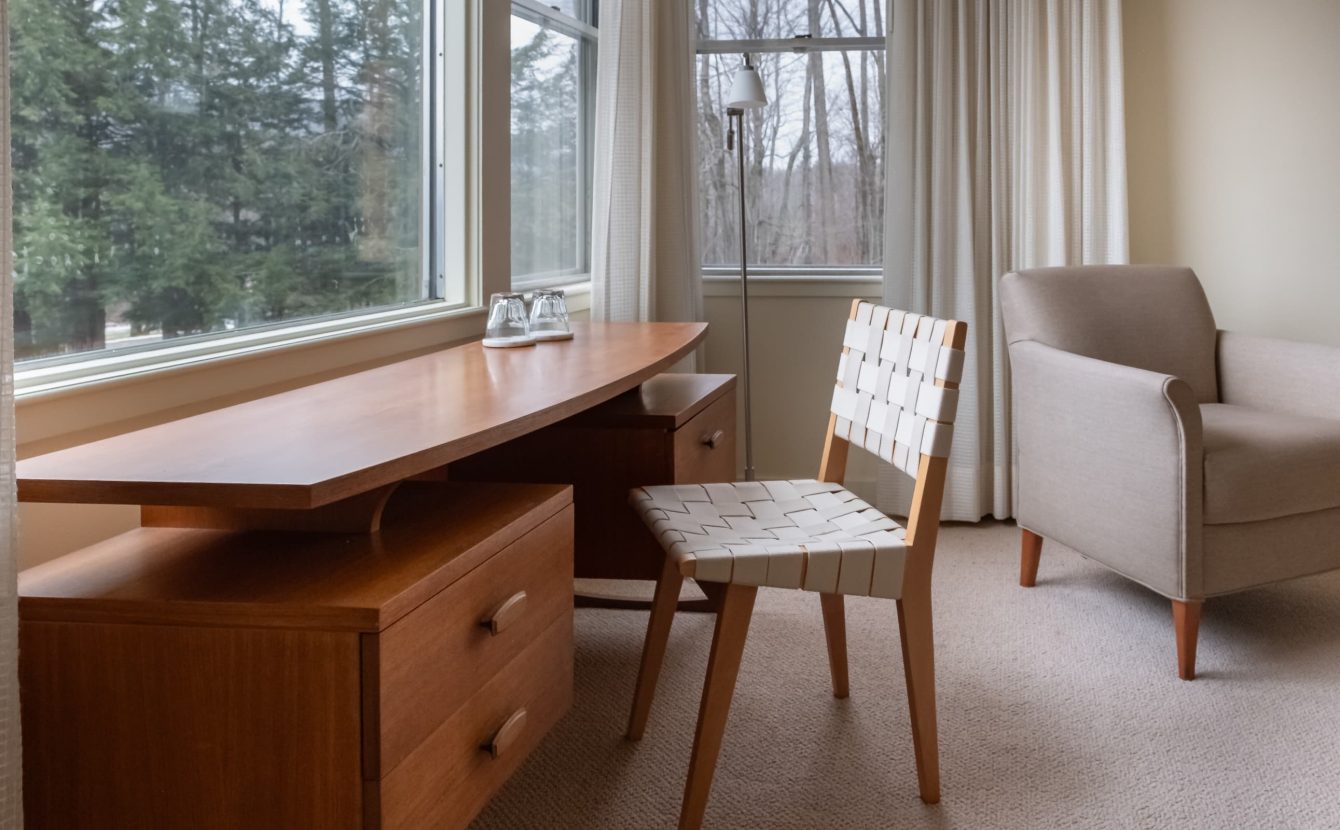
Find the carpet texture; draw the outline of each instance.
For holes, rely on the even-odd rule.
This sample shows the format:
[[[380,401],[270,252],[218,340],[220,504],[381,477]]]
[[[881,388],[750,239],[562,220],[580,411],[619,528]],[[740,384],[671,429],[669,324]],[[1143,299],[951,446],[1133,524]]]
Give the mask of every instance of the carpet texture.
[[[1045,545],[1037,589],[1017,587],[1017,530],[1006,524],[944,527],[934,580],[937,673],[943,800],[933,807],[918,801],[894,602],[848,598],[851,698],[832,699],[817,596],[778,589],[761,589],[705,823],[711,828],[1340,828],[1340,572],[1207,601],[1202,622],[1197,681],[1177,680],[1169,602],[1053,543]],[[475,830],[586,828],[673,828],[676,822],[714,619],[709,614],[678,615],[646,737],[635,745],[622,738],[646,621],[642,612],[582,609],[576,615],[576,702],[573,710],[477,820]]]

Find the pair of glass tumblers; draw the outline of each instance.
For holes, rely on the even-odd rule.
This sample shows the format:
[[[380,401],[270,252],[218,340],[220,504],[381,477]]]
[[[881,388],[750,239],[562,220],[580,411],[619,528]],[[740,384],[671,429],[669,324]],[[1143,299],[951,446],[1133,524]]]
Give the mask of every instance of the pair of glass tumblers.
[[[523,294],[517,293],[496,293],[491,296],[489,316],[483,343],[484,347],[501,348],[529,346],[541,341],[567,340],[572,338],[564,291],[555,289],[540,289],[533,293],[530,311],[528,315]]]

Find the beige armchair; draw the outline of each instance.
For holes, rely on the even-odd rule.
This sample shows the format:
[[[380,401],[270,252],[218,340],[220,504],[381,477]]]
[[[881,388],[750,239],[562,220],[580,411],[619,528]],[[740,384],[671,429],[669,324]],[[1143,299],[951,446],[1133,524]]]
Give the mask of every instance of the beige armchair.
[[[1203,599],[1340,567],[1340,348],[1217,331],[1205,294],[1191,269],[1156,266],[1093,266],[1028,270],[1004,276],[999,287],[1011,362],[1016,464],[1016,516],[1022,530],[1021,585],[1035,585],[1043,538],[1053,539],[1172,600],[1180,677],[1193,680],[1200,613]]]

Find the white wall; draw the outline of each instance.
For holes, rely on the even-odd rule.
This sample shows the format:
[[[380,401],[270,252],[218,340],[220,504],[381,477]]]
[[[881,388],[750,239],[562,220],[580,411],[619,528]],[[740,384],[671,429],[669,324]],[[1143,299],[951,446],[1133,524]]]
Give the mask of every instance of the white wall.
[[[1203,281],[1220,327],[1289,338],[1340,344],[1340,76],[1340,2],[1331,0],[1125,0],[1124,21],[1132,256],[1136,262],[1164,262],[1191,265]]]

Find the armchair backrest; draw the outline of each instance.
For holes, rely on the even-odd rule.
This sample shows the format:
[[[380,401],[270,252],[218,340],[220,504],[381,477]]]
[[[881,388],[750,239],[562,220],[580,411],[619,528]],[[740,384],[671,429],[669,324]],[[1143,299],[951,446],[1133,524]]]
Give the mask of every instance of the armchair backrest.
[[[1113,363],[1173,375],[1189,383],[1200,403],[1217,402],[1216,326],[1207,298],[1194,272],[1187,267],[1131,265],[1104,265],[1034,269],[1004,275],[999,286],[1007,342],[1036,341],[1062,350]]]

